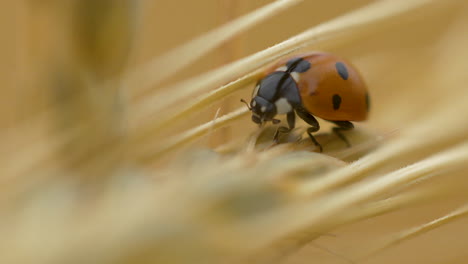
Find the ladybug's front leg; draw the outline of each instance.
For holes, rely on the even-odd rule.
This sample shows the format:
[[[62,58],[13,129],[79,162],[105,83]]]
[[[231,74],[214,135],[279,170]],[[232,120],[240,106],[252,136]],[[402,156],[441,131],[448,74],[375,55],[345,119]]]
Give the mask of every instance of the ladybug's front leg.
[[[299,116],[301,118],[307,123],[312,126],[307,129],[307,132],[309,136],[309,137],[312,141],[319,149],[320,153],[321,152],[323,151],[323,147],[321,145],[315,138],[312,134],[312,133],[317,132],[320,128],[320,126],[318,122],[313,115],[309,113],[306,109],[301,108],[297,107],[299,108],[296,108],[296,112]]]
[[[277,143],[278,143],[279,134],[282,133],[289,133],[295,126],[295,115],[294,111],[290,111],[292,112],[287,113],[287,117],[288,127],[280,126],[275,132],[273,140]]]

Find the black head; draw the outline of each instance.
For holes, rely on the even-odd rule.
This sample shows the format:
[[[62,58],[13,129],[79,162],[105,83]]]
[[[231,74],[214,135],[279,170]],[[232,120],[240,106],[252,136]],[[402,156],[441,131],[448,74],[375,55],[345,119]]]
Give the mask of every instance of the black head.
[[[266,121],[272,121],[276,124],[277,120],[273,118],[276,114],[277,112],[275,104],[274,104],[259,96],[256,96],[251,100],[250,105],[250,109],[252,112],[252,121],[258,124],[262,124]]]

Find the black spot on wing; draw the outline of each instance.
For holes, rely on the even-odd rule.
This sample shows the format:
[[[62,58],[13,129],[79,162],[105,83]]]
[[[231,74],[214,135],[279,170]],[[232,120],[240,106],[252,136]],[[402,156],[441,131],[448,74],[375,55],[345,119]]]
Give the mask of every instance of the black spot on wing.
[[[302,60],[303,60],[302,58],[298,57],[297,58],[293,58],[289,60],[286,64],[287,68],[289,68],[296,64],[297,64]]]
[[[340,76],[343,80],[347,80],[349,76],[349,74],[347,69],[344,63],[340,62],[337,62],[335,65],[337,71]]]
[[[334,110],[338,110],[340,107],[342,99],[341,98],[338,94],[334,94],[336,95],[333,95],[332,99],[333,107]]]
[[[293,58],[286,63],[287,69],[288,67],[289,72],[297,72],[301,73],[305,72],[310,69],[311,65],[310,62],[301,58]]]

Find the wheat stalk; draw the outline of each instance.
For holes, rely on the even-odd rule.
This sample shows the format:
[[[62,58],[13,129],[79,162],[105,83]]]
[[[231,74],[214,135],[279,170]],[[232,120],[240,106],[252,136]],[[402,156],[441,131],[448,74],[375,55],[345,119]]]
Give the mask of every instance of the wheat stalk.
[[[287,263],[323,261],[319,254],[300,255],[315,244],[336,263],[364,261],[371,263],[391,262],[384,253],[411,241],[428,243],[419,237],[442,225],[459,227],[456,236],[466,232],[466,172],[468,168],[468,124],[461,115],[468,111],[464,60],[455,60],[452,54],[466,55],[467,5],[459,1],[375,1],[326,21],[271,47],[188,79],[175,78],[220,45],[239,35],[244,35],[280,14],[290,17],[311,2],[296,0],[279,0],[251,12],[156,57],[147,56],[142,64],[127,64],[130,55],[139,45],[133,41],[139,30],[137,20],[151,3],[125,0],[111,1],[76,0],[67,2],[29,3],[14,8],[27,8],[22,19],[31,19],[31,27],[40,20],[50,32],[43,39],[53,50],[37,48],[46,60],[39,60],[40,70],[28,77],[35,80],[33,91],[47,91],[45,107],[31,103],[27,117],[6,125],[1,134],[2,191],[0,195],[0,263]],[[367,78],[375,106],[370,121],[348,135],[354,146],[348,149],[325,130],[317,136],[325,148],[324,153],[315,153],[314,145],[307,138],[301,139],[304,129],[301,125],[277,145],[270,142],[274,126],[257,130],[245,117],[249,112],[244,106],[220,116],[209,111],[209,106],[241,93],[262,75],[262,67],[278,58],[304,48],[352,49],[369,41],[369,46],[354,57]],[[426,47],[388,47],[376,45],[371,41],[406,30],[413,34],[436,35]],[[440,202],[446,213],[431,214],[432,221],[418,221],[415,213],[398,217],[412,222],[395,230],[384,220],[407,210],[427,207]],[[214,150],[206,148],[202,138],[216,137],[218,128],[236,129],[235,125],[243,129]],[[370,221],[381,223],[384,234],[357,226]],[[396,254],[402,262],[413,257],[425,258],[410,246],[405,254]],[[445,261],[458,260],[466,253],[458,251],[442,255]],[[331,247],[321,245],[325,234],[336,233]],[[336,241],[346,241],[349,249],[337,247]],[[389,71],[385,65],[399,65],[399,70]],[[171,84],[163,83],[172,76],[176,81]],[[323,10],[333,8],[322,2]]]

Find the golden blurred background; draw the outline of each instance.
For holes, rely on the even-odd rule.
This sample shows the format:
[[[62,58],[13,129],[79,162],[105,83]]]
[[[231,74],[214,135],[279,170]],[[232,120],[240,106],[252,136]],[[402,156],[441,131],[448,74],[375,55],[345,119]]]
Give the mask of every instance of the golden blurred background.
[[[275,1],[269,0],[137,1],[103,0],[99,3],[51,0],[45,1],[24,0],[20,1],[1,1],[0,6],[1,47],[0,78],[3,93],[0,99],[0,124],[2,129],[3,190],[17,184],[2,202],[18,196],[9,194],[27,190],[38,181],[35,177],[27,178],[45,168],[55,171],[67,167],[72,177],[82,178],[77,171],[87,174],[85,159],[107,153],[97,149],[108,148],[110,153],[123,148],[110,163],[97,171],[91,178],[91,183],[107,184],[93,178],[124,160],[141,165],[137,171],[155,176],[164,165],[157,161],[149,165],[132,156],[133,151],[126,141],[133,113],[139,108],[139,102],[132,97],[137,89],[106,81],[116,78],[217,27]],[[424,7],[367,26],[365,30],[357,28],[323,41],[319,40],[299,51],[324,50],[346,57],[354,63],[367,81],[371,96],[371,115],[369,120],[357,126],[373,135],[391,138],[417,132],[419,127],[431,127],[431,120],[441,121],[436,134],[461,132],[424,147],[421,151],[392,160],[377,169],[383,174],[401,168],[447,148],[467,143],[468,69],[468,2],[462,0],[440,1],[436,0]],[[468,170],[466,166],[462,169],[446,172],[444,176],[424,183],[431,187],[455,181],[460,188],[442,198],[434,198],[427,204],[412,206],[337,228],[299,249],[281,263],[467,263],[468,221],[466,217],[411,239],[368,259],[352,261],[368,248],[372,248],[381,237],[391,236],[399,231],[428,222],[468,202]],[[175,84],[263,50],[313,27],[376,1],[362,0],[335,0],[321,1],[305,0],[241,33],[150,89],[163,93]],[[241,146],[257,128],[246,115],[231,125],[213,132],[173,155],[168,155],[164,161],[183,167],[184,152],[202,148],[215,148],[233,142]],[[155,138],[163,143],[170,136],[242,107],[239,98],[250,99],[252,84],[235,92],[202,111],[191,114],[179,124],[165,127]],[[56,143],[57,133],[52,127],[63,131],[81,122],[91,122],[92,130],[78,130],[75,145]],[[152,263],[149,252],[134,258],[108,259],[100,263]],[[189,100],[185,99],[166,109],[172,112]],[[43,159],[36,151],[43,150],[55,153]],[[54,260],[69,260],[75,258],[66,254]],[[144,121],[150,123],[159,119],[155,114]],[[73,87],[67,91],[60,90],[61,85]],[[89,35],[95,41],[88,47]],[[122,140],[123,144],[115,144],[115,139]],[[460,126],[445,127],[446,123]],[[23,173],[7,175],[10,171]],[[420,138],[431,137],[421,133]],[[82,94],[84,85],[89,88]],[[22,206],[15,201],[12,206]],[[88,4],[94,8],[91,13]],[[2,213],[8,215],[8,208]]]

